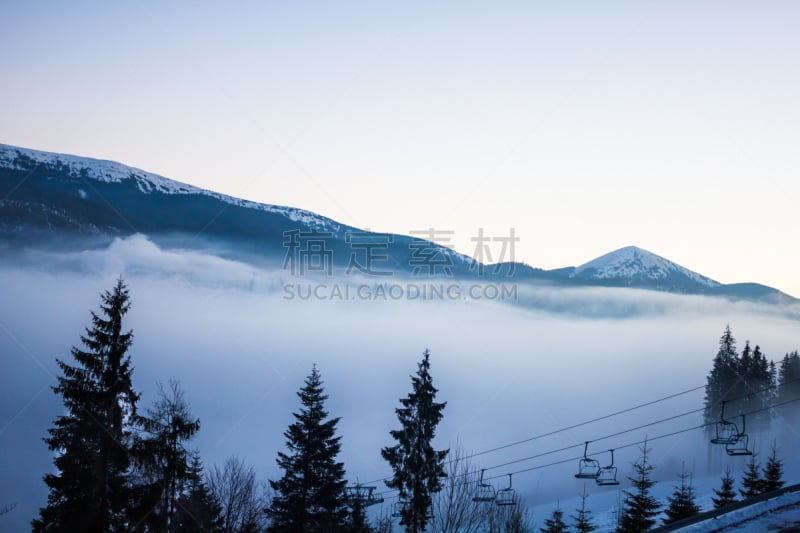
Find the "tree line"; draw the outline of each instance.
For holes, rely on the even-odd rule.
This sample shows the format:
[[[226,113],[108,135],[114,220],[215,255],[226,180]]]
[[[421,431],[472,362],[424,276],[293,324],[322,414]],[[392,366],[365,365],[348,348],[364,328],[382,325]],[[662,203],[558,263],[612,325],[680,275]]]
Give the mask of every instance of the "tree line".
[[[99,313],[91,312],[91,323],[80,338],[82,346],[71,348],[72,361],[56,360],[61,372],[54,390],[64,402],[64,413],[55,419],[44,440],[54,455],[54,471],[43,476],[49,490],[47,503],[32,522],[33,532],[92,531],[255,533],[392,532],[392,516],[384,515],[371,523],[365,509],[373,502],[346,484],[344,463],[338,461],[342,438],[337,433],[338,417],[331,417],[325,408],[326,396],[320,371],[315,364],[297,394],[300,405],[284,434],[286,445],[275,458],[282,476],[259,485],[255,472],[238,457],[229,457],[223,465],[205,469],[197,451],[186,448],[202,425],[192,413],[178,380],[159,385],[158,397],[152,406],[140,411],[129,352],[134,336],[122,326],[131,304],[127,286],[120,278],[112,289],[101,294]],[[533,530],[525,505],[518,499],[503,507],[482,504],[473,498],[478,473],[462,450],[436,450],[432,444],[447,402],[438,402],[430,371],[430,353],[426,349],[411,380],[411,391],[395,410],[399,428],[389,432],[395,444],[380,451],[394,473],[385,483],[399,495],[393,514],[408,533],[422,532],[429,526],[442,533],[455,532],[523,533]],[[758,345],[738,351],[729,326],[723,334],[707,380],[704,415],[709,429],[724,416],[753,412],[753,425],[762,427],[772,419],[772,405],[800,397],[800,358],[797,352],[786,354],[779,366],[767,359]],[[652,527],[664,506],[650,495],[652,467],[645,444],[617,513],[618,532],[644,531]],[[775,446],[763,469],[753,454],[742,481],[741,495],[745,498],[783,486],[781,465]],[[675,490],[666,503],[665,523],[698,513],[689,474],[683,468]],[[571,517],[575,532],[596,530],[583,491],[580,508]],[[734,481],[728,470],[713,502],[717,508],[735,501]],[[556,508],[540,530],[546,533],[570,530],[561,508]]]
[[[82,346],[71,348],[72,361],[56,360],[61,372],[53,389],[62,399],[65,413],[55,419],[44,440],[53,455],[54,471],[43,476],[49,490],[46,504],[32,522],[33,532],[177,532],[253,533],[265,530],[272,533],[316,533],[390,531],[391,523],[380,519],[374,528],[365,517],[365,501],[347,490],[344,465],[337,459],[342,445],[336,431],[339,418],[329,416],[325,408],[326,395],[318,368],[314,365],[298,393],[300,407],[285,433],[286,449],[277,453],[277,464],[282,474],[279,479],[269,480],[269,491],[258,485],[254,470],[236,456],[206,472],[198,453],[186,447],[200,429],[200,420],[193,416],[178,381],[159,385],[158,400],[143,412],[138,405],[140,397],[133,384],[133,366],[129,353],[134,335],[123,327],[123,319],[132,304],[127,286],[120,278],[112,289],[101,294],[99,313],[91,312],[91,323],[80,338]],[[401,501],[400,522],[408,532],[423,531],[430,521],[434,494],[440,492],[445,474],[444,462],[449,450],[435,450],[432,443],[446,403],[437,401],[430,370],[430,354],[426,349],[411,380],[412,390],[396,410],[400,428],[390,432],[395,444],[380,451],[395,473],[386,485],[398,492]]]
[[[708,375],[703,410],[706,430],[709,438],[714,436],[718,422],[736,420],[743,414],[751,416],[747,422],[750,428],[759,431],[768,429],[776,414],[775,406],[800,399],[800,356],[797,351],[785,355],[778,365],[766,357],[758,345],[752,349],[748,340],[740,353],[731,329],[728,325],[722,335]],[[699,514],[700,509],[696,502],[691,480],[692,476],[683,465],[678,477],[679,481],[664,505],[652,495],[651,489],[655,484],[651,477],[653,466],[648,460],[649,451],[645,442],[638,462],[633,465],[634,475],[628,478],[634,488],[626,491],[615,512],[617,533],[647,531],[657,525],[657,517],[663,512],[663,525]],[[739,494],[745,499],[779,489],[784,486],[782,461],[777,455],[777,445],[773,444],[770,454],[763,468],[757,459],[758,454],[753,451],[742,476]],[[713,504],[715,509],[721,509],[737,501],[736,482],[728,468],[722,478],[720,487],[714,490]],[[563,519],[564,511],[557,507],[544,522],[543,533],[562,533],[572,531]],[[574,531],[581,532],[593,531],[597,528],[585,512],[585,490],[580,512],[573,516]],[[797,421],[797,409],[780,413],[790,426]],[[745,430],[744,418],[737,428],[742,434]]]
[[[720,338],[718,351],[714,357],[707,381],[704,408],[704,418],[709,432],[714,431],[714,424],[723,417],[728,420],[734,419],[742,414],[750,413],[746,419],[746,423],[755,430],[768,429],[776,413],[772,406],[782,404],[800,398],[800,356],[797,351],[785,354],[778,364],[768,359],[758,344],[751,348],[749,339],[740,353],[731,329],[728,325]],[[798,421],[794,410],[790,414],[793,418],[790,423]]]

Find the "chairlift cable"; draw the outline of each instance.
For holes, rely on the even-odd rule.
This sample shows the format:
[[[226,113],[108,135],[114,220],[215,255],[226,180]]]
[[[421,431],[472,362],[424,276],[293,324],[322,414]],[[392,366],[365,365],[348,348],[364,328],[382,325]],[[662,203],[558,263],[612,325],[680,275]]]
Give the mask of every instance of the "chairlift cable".
[[[642,440],[616,446],[614,450],[624,449],[663,439],[698,430],[716,424],[714,421],[674,431],[653,437],[648,437]],[[544,464],[483,478],[484,482],[506,477],[510,474],[514,475],[538,470],[567,463],[573,463],[583,458],[581,455]],[[585,445],[585,443],[579,443],[501,464],[485,468],[482,470],[491,470],[561,452],[574,448],[578,448]],[[797,402],[800,402],[800,398],[793,399],[770,405],[744,413],[744,415],[751,415]],[[652,423],[588,441],[594,442],[638,430],[656,423]],[[473,474],[473,472],[467,472],[449,478],[450,486],[458,478]],[[398,489],[388,489],[380,494],[395,493]],[[682,415],[677,415],[669,419],[676,418]]]
[[[462,458],[462,460],[469,459],[477,457],[512,447],[544,438],[617,416],[624,414],[690,393],[695,392],[706,387],[706,385],[702,385],[669,395],[608,414],[558,429],[492,448],[470,454]],[[388,479],[384,477],[367,482],[367,484],[377,483]],[[451,464],[453,460],[445,461],[445,464]]]
[[[702,385],[647,402],[609,414],[525,439],[464,456],[460,460],[465,460],[509,448],[514,446],[550,436],[596,422],[604,420],[696,391],[705,388],[707,385]],[[594,442],[611,438],[703,411],[706,407],[702,407],[652,422],[587,441]],[[507,462],[499,465],[484,468],[484,470],[491,470],[519,463],[583,446],[586,443],[579,443]],[[800,377],[778,384],[769,386],[756,391],[731,399],[714,402],[712,405],[719,405],[744,399],[769,390],[776,390],[784,386],[800,381]],[[768,406],[743,414],[748,415],[779,407],[800,400],[800,398]],[[719,421],[714,421],[686,430],[688,431],[713,425]],[[370,484],[386,481],[390,477],[384,477],[365,483]],[[636,444],[618,446],[614,449],[622,449]],[[444,462],[444,464],[452,464],[455,460],[451,459]],[[379,494],[397,491],[395,489],[389,489]],[[486,480],[496,479],[497,476],[486,478]],[[583,457],[576,457],[573,462]]]

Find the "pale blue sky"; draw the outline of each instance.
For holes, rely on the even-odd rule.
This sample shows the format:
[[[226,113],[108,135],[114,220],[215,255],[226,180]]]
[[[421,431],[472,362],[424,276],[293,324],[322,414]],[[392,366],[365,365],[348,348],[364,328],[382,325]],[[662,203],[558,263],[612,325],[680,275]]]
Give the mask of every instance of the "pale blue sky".
[[[452,244],[471,256],[471,239],[482,226],[489,235],[507,234],[512,226],[520,238],[515,259],[546,268],[578,264],[619,247],[634,243],[723,282],[759,281],[800,296],[797,244],[800,154],[800,2],[751,1],[573,2],[217,2],[3,2],[0,6],[0,95],[0,143],[115,160],[199,186],[257,201],[303,207],[353,225],[403,233],[430,227],[455,231]]]

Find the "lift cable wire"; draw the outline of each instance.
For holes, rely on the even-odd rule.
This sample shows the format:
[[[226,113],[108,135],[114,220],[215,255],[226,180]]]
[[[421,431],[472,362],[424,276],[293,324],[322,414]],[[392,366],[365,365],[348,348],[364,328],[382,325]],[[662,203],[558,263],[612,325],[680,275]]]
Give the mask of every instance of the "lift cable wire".
[[[624,449],[643,444],[650,441],[659,440],[714,425],[717,421],[712,421],[638,441],[616,446],[614,450]],[[696,409],[660,420],[597,438],[588,442],[596,442],[635,431],[704,410]],[[582,446],[586,443],[580,443],[541,453],[482,469],[490,470],[539,458]],[[583,457],[582,455],[571,458],[510,472],[513,475],[542,469],[558,465],[577,461]],[[800,397],[770,405],[744,413],[739,413],[746,416],[773,409],[800,401]],[[484,478],[484,482],[505,477],[508,473]],[[451,478],[451,484],[456,478],[469,476],[474,472],[467,472]],[[390,494],[398,491],[397,489],[387,489],[379,494]],[[778,386],[787,385],[800,379],[799,377]],[[589,456],[598,455],[611,450],[601,450]],[[733,401],[751,396],[751,394],[727,401]],[[764,389],[765,391],[776,387],[769,387]],[[382,481],[387,478],[375,481]]]
[[[632,407],[586,421],[538,435],[486,450],[470,455],[469,458],[475,457],[498,451],[529,442],[581,427],[593,423],[601,421],[642,408],[649,406],[671,399],[705,388],[706,384],[701,386],[696,387],[651,401]]]
[[[598,442],[604,440],[656,425],[703,411],[704,409],[700,408],[675,415],[652,422],[610,434],[588,441],[588,443]],[[541,453],[536,455],[514,460],[491,467],[485,468],[485,470],[490,470],[522,462],[574,448],[579,448],[586,443],[579,443],[558,449]],[[589,457],[603,453],[608,450],[587,455]]]
[[[462,458],[462,460],[476,457],[503,450],[512,447],[544,438],[587,425],[601,421],[646,407],[703,389],[707,385],[702,385],[663,397],[605,415],[551,431],[499,446],[470,454]],[[388,478],[380,478],[365,483],[368,485],[380,482]],[[444,464],[450,464],[454,460],[447,460]]]
[[[714,424],[714,422],[710,422],[695,426],[648,438],[642,440],[621,445],[614,448],[615,451],[640,445],[653,441],[671,437],[681,434],[701,429]],[[749,415],[780,407],[796,402],[800,402],[800,398],[796,398],[750,411],[742,414]],[[559,461],[545,465],[540,465],[512,472],[512,474],[518,474],[545,468],[550,466],[578,460],[583,456],[579,456],[571,459]],[[485,478],[485,480],[490,480],[504,477],[507,474],[503,474]],[[597,453],[604,453],[611,450],[605,450]]]
[[[463,456],[461,460],[470,459],[516,446],[554,435],[621,415],[694,392],[707,387],[707,384],[696,387],[672,394],[608,414],[558,429],[492,448]],[[749,398],[761,393],[800,381],[800,377],[773,386],[771,385],[738,397],[716,402],[711,405],[719,405]],[[675,418],[706,410],[704,407],[696,410],[680,414],[655,422],[625,431],[590,441],[593,442],[617,436],[630,431],[634,431],[663,422],[667,422]],[[370,485],[384,481],[389,478],[383,477],[369,481],[365,485]],[[450,465],[455,460],[451,459],[443,463]],[[565,449],[560,449],[546,454],[556,453]],[[576,445],[564,448],[567,449],[574,448],[580,446]]]
[[[509,448],[513,446],[560,433],[599,421],[623,414],[705,388],[704,385],[670,395],[580,423],[511,443],[480,452],[464,456],[461,460],[465,460],[492,452]],[[590,443],[610,438],[685,416],[705,410],[704,407],[668,417],[664,419],[639,426],[594,439],[589,441]],[[800,377],[779,384],[763,388],[738,397],[716,402],[711,405],[719,405],[745,399],[770,390],[776,390],[784,386],[800,381]],[[545,456],[583,446],[584,442],[512,461],[492,467],[484,468],[490,470]],[[750,413],[739,413],[745,415],[759,412],[784,405],[783,403],[759,409]],[[380,482],[386,482],[387,477],[373,480],[367,483],[369,485]],[[700,427],[713,426],[718,421],[713,421]],[[443,462],[450,465],[454,460],[453,459]],[[596,453],[589,456],[597,455]]]

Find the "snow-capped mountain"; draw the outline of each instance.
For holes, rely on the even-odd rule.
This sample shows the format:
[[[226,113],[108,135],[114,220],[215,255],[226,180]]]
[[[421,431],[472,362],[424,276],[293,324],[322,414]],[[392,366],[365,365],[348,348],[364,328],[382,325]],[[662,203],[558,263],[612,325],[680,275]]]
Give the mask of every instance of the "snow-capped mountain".
[[[685,268],[649,251],[633,246],[627,246],[604,255],[575,268],[568,277],[575,279],[595,280],[600,282],[619,283],[630,285],[649,283],[668,289],[680,290],[694,284],[698,289],[714,289],[722,285],[709,278]]]
[[[189,185],[152,173],[112,161],[26,149],[0,144],[0,167],[11,170],[28,171],[37,166],[48,168],[73,177],[108,183],[132,182],[142,193],[155,193],[185,195],[202,195],[212,197],[234,206],[280,214],[291,220],[320,231],[332,232],[336,235],[341,235],[343,230],[341,225],[332,220],[303,209],[265,204],[240,199]],[[79,188],[79,194],[84,200],[90,195],[89,191]]]
[[[46,152],[0,144],[0,247],[78,249],[107,246],[114,238],[142,234],[159,245],[171,248],[199,249],[227,258],[260,264],[285,265],[287,254],[287,235],[298,232],[323,238],[333,266],[342,269],[352,266],[354,235],[368,243],[379,243],[392,272],[398,275],[444,275],[468,278],[479,275],[472,258],[431,242],[423,241],[424,250],[420,250],[420,239],[402,235],[375,234],[351,227],[303,209],[257,203],[202,189],[115,162]],[[629,246],[599,257],[580,266],[543,270],[520,264],[506,264],[484,269],[487,276],[499,275],[503,280],[564,286],[592,285],[639,288],[677,293],[718,295],[733,298],[783,303],[794,299],[774,289],[755,283],[724,285],[638,247]],[[438,260],[439,268],[429,272],[418,264],[422,256]]]
[[[281,263],[285,259],[294,231],[297,238],[313,238],[324,243],[325,253],[329,253],[332,266],[345,267],[350,263],[353,248],[350,244],[354,234],[361,241],[385,243],[391,265],[398,274],[414,270],[412,242],[419,245],[420,239],[401,235],[385,235],[366,232],[303,209],[252,202],[181,183],[156,174],[110,161],[46,152],[0,144],[0,242],[28,246],[39,245],[67,247],[107,244],[115,237],[143,234],[164,247],[209,249],[225,257],[259,263]],[[428,242],[426,255],[436,255],[447,267],[446,272],[456,275],[468,273],[473,259],[451,249]],[[432,274],[446,271],[442,266]]]

